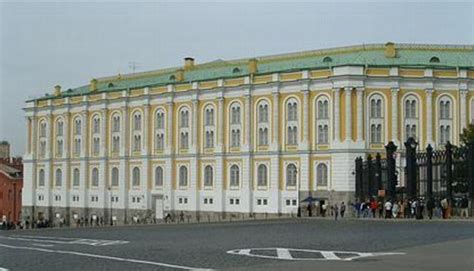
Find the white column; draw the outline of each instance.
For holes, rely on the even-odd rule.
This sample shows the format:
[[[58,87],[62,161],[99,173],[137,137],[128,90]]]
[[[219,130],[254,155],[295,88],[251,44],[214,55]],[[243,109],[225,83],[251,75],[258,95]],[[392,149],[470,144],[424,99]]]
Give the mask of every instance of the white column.
[[[279,115],[280,99],[280,95],[278,87],[272,94],[273,98],[273,115],[272,113],[273,121],[272,125],[273,130],[272,135],[273,133],[273,139],[274,150],[277,151],[280,149],[279,127]]]
[[[192,153],[196,153],[198,149],[197,135],[198,133],[198,109],[199,103],[198,99],[193,99],[192,102],[192,123],[191,147],[192,145],[191,150]]]
[[[462,129],[466,128],[467,124],[467,102],[466,104],[467,98],[467,89],[463,89],[461,90],[460,91],[460,129],[462,132]]]
[[[391,107],[392,113],[392,124],[391,139],[397,146],[398,138],[398,98],[399,88],[392,88],[391,91],[391,95],[392,95],[391,99],[392,103]]]
[[[149,143],[150,125],[150,121],[149,123],[150,117],[150,106],[148,102],[147,100],[147,102],[144,106],[144,124],[142,127],[142,135],[143,139],[142,150],[142,154],[147,155],[150,153]]]
[[[426,114],[427,114],[426,118],[427,124],[426,122],[427,132],[427,141],[425,145],[430,144],[433,146],[434,142],[433,141],[433,136],[432,132],[433,128],[432,105],[432,99],[433,89],[426,89]]]
[[[245,95],[245,125],[246,123],[245,130],[245,139],[244,150],[247,151],[251,150],[252,143],[251,140],[252,137],[251,134],[253,123],[251,119],[251,112],[252,108],[251,103],[251,96],[249,95]]]
[[[364,92],[364,88],[357,88],[356,92],[357,104],[357,134],[356,138],[357,142],[361,142],[363,139],[363,111],[364,105],[363,100]]]
[[[345,90],[345,106],[346,110],[345,121],[345,141],[349,142],[352,141],[352,105],[351,101],[352,87],[346,87]]]
[[[82,142],[81,149],[81,157],[88,157],[88,152],[89,154],[88,148],[90,144],[89,129],[88,130],[89,125],[89,121],[88,119],[89,115],[87,110],[89,109],[85,108],[85,111],[82,112],[82,123],[81,144]]]
[[[72,145],[70,129],[70,117],[69,108],[68,111],[64,114],[63,139],[64,144],[63,145],[64,157],[66,158],[70,158],[70,146]]]
[[[218,122],[217,129],[218,139],[217,148],[219,152],[223,152],[224,150],[224,97],[219,97],[218,100]]]
[[[175,104],[171,101],[170,100],[167,104],[167,112],[166,117],[167,115],[166,126],[166,144],[167,142],[166,149],[166,153],[170,155],[173,151],[174,138],[173,137],[173,130],[176,128],[173,125],[174,105]]]
[[[107,142],[107,129],[106,131],[108,121],[109,121],[107,117],[107,109],[103,109],[102,112],[102,117],[100,131],[100,138],[101,136],[100,145],[101,143],[100,150],[100,156],[104,156],[102,157],[108,156],[108,152],[107,151],[108,149],[106,144]]]
[[[309,89],[307,89],[303,91],[303,93],[302,122],[303,136],[302,141],[303,149],[307,150],[308,148],[309,150]]]
[[[333,88],[334,96],[334,141],[339,142],[340,142],[340,109],[340,90],[339,88]]]

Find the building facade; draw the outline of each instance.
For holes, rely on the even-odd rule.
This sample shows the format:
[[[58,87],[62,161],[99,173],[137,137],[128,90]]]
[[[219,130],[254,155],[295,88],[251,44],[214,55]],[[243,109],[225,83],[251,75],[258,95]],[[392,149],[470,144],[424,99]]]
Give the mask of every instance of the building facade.
[[[21,158],[0,158],[0,222],[6,222],[4,221],[15,223],[22,220],[22,198],[23,176],[23,164]]]
[[[254,213],[285,214],[296,213],[300,201],[309,195],[332,202],[352,199],[354,195],[354,158],[370,153],[384,152],[384,145],[391,141],[402,148],[402,143],[409,137],[416,137],[421,147],[430,144],[438,148],[448,141],[458,143],[461,129],[474,120],[474,46],[417,45],[388,43],[338,48],[230,61],[217,61],[197,65],[192,58],[186,58],[183,67],[90,80],[90,85],[64,91],[57,85],[53,94],[27,102],[25,110],[28,134],[27,151],[25,158],[25,187],[23,195],[24,215],[73,218],[95,215],[115,219],[120,223],[134,216],[162,218],[164,212],[185,212],[191,215],[218,213]]]

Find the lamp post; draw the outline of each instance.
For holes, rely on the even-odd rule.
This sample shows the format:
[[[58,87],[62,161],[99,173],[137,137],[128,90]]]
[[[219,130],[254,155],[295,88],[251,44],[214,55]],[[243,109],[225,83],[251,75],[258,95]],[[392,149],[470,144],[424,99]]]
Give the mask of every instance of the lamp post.
[[[417,184],[416,180],[417,175],[416,154],[416,148],[418,144],[413,137],[411,137],[405,142],[406,152],[406,157],[407,163],[406,167],[407,171],[407,194],[408,198],[412,199],[416,197],[417,193]]]
[[[110,213],[109,211],[110,217],[110,226],[113,226],[113,216],[112,212],[113,210],[112,206],[113,202],[113,198],[111,197],[113,197],[111,191],[111,187],[109,186],[108,188],[110,200]]]

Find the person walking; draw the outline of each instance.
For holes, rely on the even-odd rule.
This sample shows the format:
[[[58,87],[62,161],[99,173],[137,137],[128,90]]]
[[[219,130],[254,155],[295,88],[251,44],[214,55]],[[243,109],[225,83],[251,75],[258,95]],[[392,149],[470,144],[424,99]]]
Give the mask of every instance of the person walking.
[[[430,220],[431,220],[433,216],[433,212],[435,205],[434,207],[434,202],[433,198],[429,198],[426,205],[428,213],[428,216]]]
[[[336,221],[337,221],[339,212],[339,208],[337,204],[338,203],[336,203],[333,208],[334,210],[334,216]]]
[[[398,217],[398,213],[400,208],[397,202],[395,200],[392,206],[392,216],[393,218],[397,218]]]
[[[388,219],[389,219],[391,215],[392,203],[391,204],[390,200],[387,200],[384,206],[385,210],[385,218]]]
[[[464,195],[464,196],[461,200],[460,205],[461,211],[460,215],[462,219],[463,217],[467,218],[469,217],[468,211],[468,207],[469,203],[468,199],[466,195]]]
[[[377,202],[374,198],[370,203],[370,207],[372,215],[372,218],[376,218],[376,212],[378,207],[378,203]]]
[[[441,200],[441,205],[442,215],[443,219],[447,219],[448,207],[448,201],[446,197]]]
[[[344,218],[344,214],[346,209],[345,203],[343,201],[341,204],[340,211],[341,219]]]
[[[307,208],[309,218],[310,217],[312,217],[312,204],[313,203],[309,202]]]

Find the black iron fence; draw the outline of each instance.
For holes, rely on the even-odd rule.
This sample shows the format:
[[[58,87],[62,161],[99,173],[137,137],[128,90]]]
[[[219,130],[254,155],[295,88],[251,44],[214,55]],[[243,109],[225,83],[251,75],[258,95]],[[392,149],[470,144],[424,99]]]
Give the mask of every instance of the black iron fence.
[[[378,152],[374,158],[370,154],[364,159],[360,157],[355,159],[356,198],[360,200],[376,197],[390,199],[404,199],[423,198],[428,199],[445,197],[449,199],[460,196],[467,195],[474,201],[474,141],[464,146],[454,146],[448,142],[439,150],[435,150],[429,145],[423,150],[419,149],[416,141],[411,137],[405,144],[404,153],[400,156],[402,157],[398,172],[395,159],[397,147],[391,141],[385,148],[387,153],[383,159]],[[400,182],[403,176],[404,181]]]

